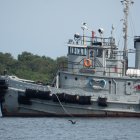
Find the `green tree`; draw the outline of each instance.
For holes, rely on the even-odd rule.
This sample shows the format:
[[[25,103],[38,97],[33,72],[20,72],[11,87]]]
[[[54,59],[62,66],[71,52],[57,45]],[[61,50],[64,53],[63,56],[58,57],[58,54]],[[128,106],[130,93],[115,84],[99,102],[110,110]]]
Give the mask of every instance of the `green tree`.
[[[67,63],[67,57],[63,56],[64,57],[59,57],[55,60],[49,57],[43,56],[41,56],[35,55],[29,52],[22,52],[22,54],[19,54],[17,60],[13,58],[13,56],[9,53],[0,53],[0,73],[2,74],[5,69],[8,71],[8,74],[13,75],[15,75],[21,78],[37,81],[47,82],[51,82],[53,79],[56,73],[62,64],[63,64],[64,67],[67,67],[66,61]]]

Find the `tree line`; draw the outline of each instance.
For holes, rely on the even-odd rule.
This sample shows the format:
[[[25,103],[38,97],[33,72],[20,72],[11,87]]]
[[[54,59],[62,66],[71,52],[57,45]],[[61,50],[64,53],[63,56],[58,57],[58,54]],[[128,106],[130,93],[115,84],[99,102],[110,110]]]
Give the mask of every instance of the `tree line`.
[[[43,56],[35,55],[29,52],[21,52],[23,53],[18,55],[17,59],[16,59],[9,53],[4,53],[0,52],[0,72],[1,76],[4,72],[5,71],[7,71],[8,75],[15,75],[20,78],[32,80],[36,81],[40,81],[46,83],[50,83],[53,79],[57,71],[60,64],[64,63],[67,61],[67,57],[64,56],[56,58],[55,60],[49,57]]]

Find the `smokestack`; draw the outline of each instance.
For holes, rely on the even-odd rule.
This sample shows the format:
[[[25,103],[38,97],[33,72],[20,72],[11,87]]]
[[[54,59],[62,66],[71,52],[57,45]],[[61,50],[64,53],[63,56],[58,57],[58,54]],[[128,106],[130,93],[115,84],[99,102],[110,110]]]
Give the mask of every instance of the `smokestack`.
[[[135,67],[136,69],[140,69],[140,36],[135,36],[134,39],[134,48],[136,49],[135,58]]]

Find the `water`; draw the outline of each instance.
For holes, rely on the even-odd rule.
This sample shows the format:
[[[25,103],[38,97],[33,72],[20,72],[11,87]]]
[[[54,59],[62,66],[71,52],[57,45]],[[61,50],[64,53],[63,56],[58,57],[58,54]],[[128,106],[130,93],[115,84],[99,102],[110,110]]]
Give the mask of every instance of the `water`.
[[[73,119],[77,121],[73,126],[73,124],[67,120],[72,118],[2,118],[1,116],[0,121],[0,140],[140,140],[140,119],[138,118],[75,118]]]

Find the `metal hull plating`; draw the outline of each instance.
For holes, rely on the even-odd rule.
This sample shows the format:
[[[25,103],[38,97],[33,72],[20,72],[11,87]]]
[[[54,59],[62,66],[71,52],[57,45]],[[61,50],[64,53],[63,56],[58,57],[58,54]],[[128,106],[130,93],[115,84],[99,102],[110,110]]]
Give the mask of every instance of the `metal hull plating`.
[[[24,89],[12,88],[10,87],[9,87],[1,103],[1,109],[3,118],[4,117],[140,117],[140,109],[139,98],[135,95],[131,96],[124,95],[126,96],[116,95],[109,95],[107,96],[105,91],[104,89],[104,93],[100,93],[100,92],[95,95],[91,97],[91,103],[88,105],[84,104],[69,103],[62,101],[57,101],[44,99],[30,98],[30,104],[19,103],[19,95],[25,95],[25,91]],[[78,89],[58,89],[53,87],[49,87],[45,89],[47,91],[49,90],[54,94],[67,92],[66,93],[74,94],[75,92],[79,94],[79,93]],[[101,94],[107,97],[108,97],[107,106],[100,106],[98,100],[98,96]],[[85,92],[85,90],[81,90],[80,94],[93,94],[90,92]],[[21,82],[19,82],[19,84],[26,89],[27,88],[25,83]],[[44,86],[36,85],[35,87],[39,89],[44,89]],[[13,87],[18,84],[18,82],[17,81],[15,85],[13,83]],[[34,85],[30,86],[31,87]]]
[[[37,108],[34,108],[34,106],[31,107],[27,106],[20,106],[19,105],[18,110],[14,111],[8,111],[8,108],[3,107],[1,108],[3,117],[140,117],[140,113],[132,111],[115,111],[100,109],[101,110],[91,109],[87,109],[91,107],[86,107],[82,108],[77,106],[64,106],[67,111],[67,113],[64,111],[63,111],[61,106],[59,105],[50,105],[44,105],[45,109],[46,107],[45,111]],[[40,106],[41,109],[42,107],[42,105],[38,105]],[[51,109],[51,112],[50,110]]]

